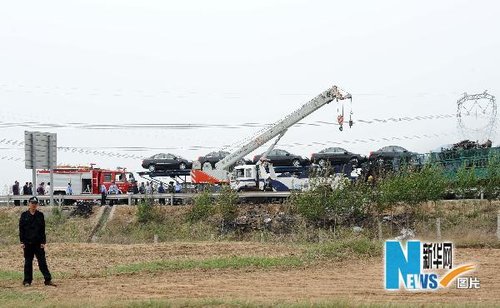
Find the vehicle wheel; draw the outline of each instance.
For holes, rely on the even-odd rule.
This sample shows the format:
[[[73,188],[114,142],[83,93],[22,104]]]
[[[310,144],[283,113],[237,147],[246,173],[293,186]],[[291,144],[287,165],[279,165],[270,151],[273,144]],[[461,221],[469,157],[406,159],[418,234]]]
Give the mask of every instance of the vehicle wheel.
[[[318,165],[323,168],[326,166],[326,160],[322,159],[321,158],[318,162]]]
[[[301,165],[300,161],[297,159],[295,159],[292,161],[292,165],[295,167],[300,167]]]
[[[184,163],[180,163],[179,165],[179,169],[183,170],[186,169],[186,164]]]
[[[149,165],[148,170],[151,172],[155,172],[156,168],[155,169],[155,165]]]

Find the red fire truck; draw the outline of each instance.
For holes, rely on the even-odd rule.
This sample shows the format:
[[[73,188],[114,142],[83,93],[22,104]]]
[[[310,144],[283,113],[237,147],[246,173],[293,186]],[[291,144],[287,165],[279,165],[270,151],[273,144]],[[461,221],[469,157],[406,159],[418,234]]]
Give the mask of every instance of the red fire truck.
[[[65,194],[69,182],[71,184],[74,195],[83,194],[99,194],[101,184],[105,185],[107,190],[112,183],[114,181],[121,193],[126,193],[132,191],[132,185],[135,180],[133,174],[124,169],[114,170],[95,168],[92,164],[90,167],[86,166],[79,166],[75,167],[69,166],[60,166],[54,169],[53,179],[53,183],[50,183],[53,188],[54,194]],[[43,182],[47,185],[50,181],[50,170],[37,170],[37,186]]]

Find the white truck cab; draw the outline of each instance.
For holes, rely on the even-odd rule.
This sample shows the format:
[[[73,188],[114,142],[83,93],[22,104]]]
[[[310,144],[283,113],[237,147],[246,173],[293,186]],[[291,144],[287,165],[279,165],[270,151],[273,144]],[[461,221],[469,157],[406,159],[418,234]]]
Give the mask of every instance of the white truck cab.
[[[286,172],[280,173],[276,173],[271,163],[264,162],[256,165],[242,165],[235,167],[232,174],[231,173],[230,184],[232,189],[238,191],[280,191],[303,190],[307,189],[309,185],[309,179],[306,173],[299,175],[296,173]]]

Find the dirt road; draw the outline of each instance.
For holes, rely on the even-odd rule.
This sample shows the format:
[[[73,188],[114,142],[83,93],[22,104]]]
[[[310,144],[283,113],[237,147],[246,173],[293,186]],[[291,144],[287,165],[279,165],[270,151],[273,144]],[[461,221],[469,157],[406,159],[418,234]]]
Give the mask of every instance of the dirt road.
[[[275,256],[279,257],[297,255],[297,247],[250,243],[175,243],[171,244],[147,245],[53,244],[48,250],[49,264],[55,273],[61,273],[58,288],[47,288],[41,285],[40,278],[28,291],[41,292],[48,301],[58,303],[73,303],[78,302],[107,303],[126,300],[153,299],[191,300],[196,299],[222,299],[261,303],[278,303],[346,301],[353,304],[362,303],[471,303],[500,304],[500,250],[488,249],[456,249],[455,264],[466,262],[475,262],[480,266],[474,275],[481,279],[481,290],[457,290],[454,285],[449,289],[432,292],[386,292],[383,288],[383,265],[382,258],[359,259],[330,262],[323,261],[299,267],[282,267],[266,269],[253,268],[163,271],[152,273],[143,272],[129,275],[102,275],[103,270],[116,265],[167,259],[200,259],[214,257],[247,256]],[[21,271],[22,259],[17,245],[0,249],[0,272]],[[21,286],[21,282],[10,279],[0,279],[0,287],[21,292],[28,292]]]

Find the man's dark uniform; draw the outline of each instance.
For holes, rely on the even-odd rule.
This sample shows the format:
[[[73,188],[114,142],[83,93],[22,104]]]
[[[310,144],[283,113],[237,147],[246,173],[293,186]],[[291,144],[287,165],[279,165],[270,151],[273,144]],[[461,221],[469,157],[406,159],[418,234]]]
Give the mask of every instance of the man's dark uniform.
[[[31,195],[30,191],[29,193],[29,187],[27,182],[23,187],[23,195],[28,196],[26,195]],[[28,200],[24,200],[23,203],[25,205],[27,205]]]
[[[45,280],[45,284],[51,282],[51,275],[48,269],[44,249],[40,246],[46,243],[46,241],[44,214],[37,210],[32,215],[29,210],[28,210],[22,213],[19,223],[19,229],[20,241],[24,246],[24,256],[25,260],[24,269],[24,284],[31,284],[33,277],[33,259],[35,255],[39,265],[39,268],[43,275]]]
[[[13,184],[12,192],[13,190],[13,195],[20,195],[20,187],[18,182],[16,181],[14,185]],[[14,200],[14,205],[16,206],[20,206],[20,200]]]

